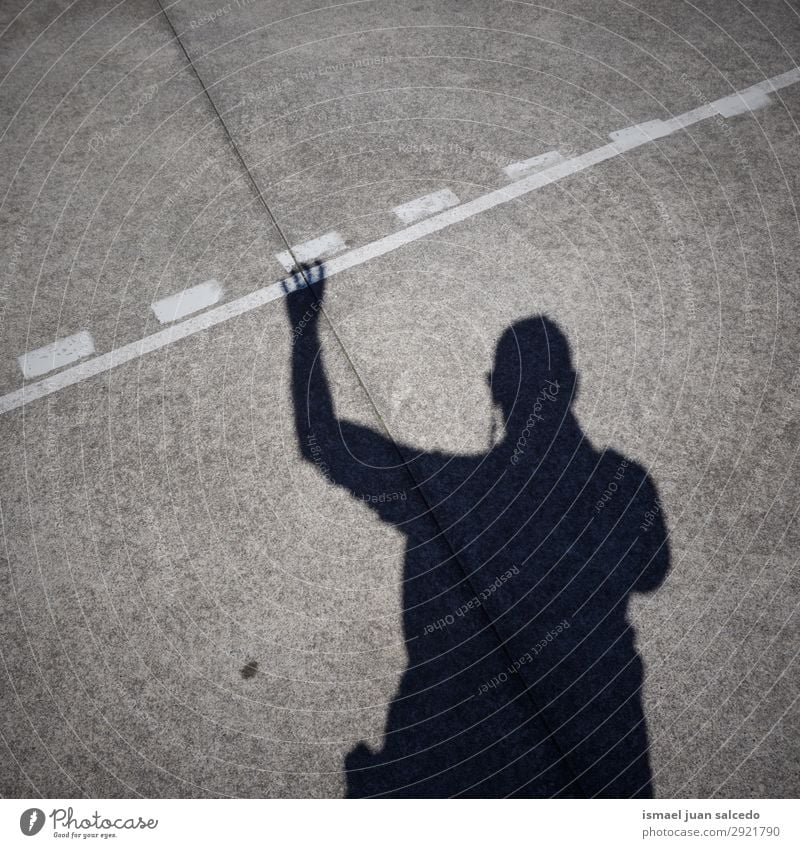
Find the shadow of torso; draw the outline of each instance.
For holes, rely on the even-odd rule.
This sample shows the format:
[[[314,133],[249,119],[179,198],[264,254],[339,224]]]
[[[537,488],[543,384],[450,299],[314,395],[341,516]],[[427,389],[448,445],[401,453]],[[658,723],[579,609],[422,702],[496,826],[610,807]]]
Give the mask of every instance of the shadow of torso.
[[[611,451],[596,452],[571,418],[560,425],[543,456],[529,454],[508,438],[482,456],[459,456],[401,448],[408,470],[392,466],[394,447],[372,431],[346,424],[339,431],[356,468],[370,467],[372,507],[407,535],[402,607],[409,663],[389,712],[383,745],[375,754],[360,744],[347,759],[349,795],[481,795],[647,797],[652,794],[646,728],[641,699],[643,675],[626,609],[631,592],[649,592],[663,580],[668,564],[666,536],[653,486],[641,467]],[[396,493],[408,486],[408,471],[419,485],[410,499],[380,501],[380,493]],[[363,490],[364,480],[351,481]]]

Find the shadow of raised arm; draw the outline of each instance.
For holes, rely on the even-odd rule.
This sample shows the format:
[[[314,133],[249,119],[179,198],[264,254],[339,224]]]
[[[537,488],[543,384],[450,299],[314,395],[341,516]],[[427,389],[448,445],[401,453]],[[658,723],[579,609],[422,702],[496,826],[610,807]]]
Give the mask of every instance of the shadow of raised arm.
[[[295,428],[301,455],[314,465],[327,481],[347,489],[352,495],[373,508],[386,520],[394,521],[397,517],[389,506],[406,499],[406,477],[397,448],[388,436],[368,427],[341,419],[337,416],[325,367],[320,334],[320,324],[326,279],[324,265],[318,262],[312,266],[303,266],[293,274],[287,289],[286,308],[292,331],[291,379]]]

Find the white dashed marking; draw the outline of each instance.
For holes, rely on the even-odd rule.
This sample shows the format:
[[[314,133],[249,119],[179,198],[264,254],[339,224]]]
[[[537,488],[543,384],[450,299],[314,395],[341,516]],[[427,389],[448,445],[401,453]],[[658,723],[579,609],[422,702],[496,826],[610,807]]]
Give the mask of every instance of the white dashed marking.
[[[769,93],[800,81],[800,67],[794,69],[725,97],[710,102],[698,108],[666,120],[654,120],[642,123],[613,132],[609,136],[612,140],[636,145],[664,137],[698,122],[717,115],[728,118],[763,108],[772,103]]]
[[[459,204],[459,198],[449,189],[445,189],[417,198],[394,208],[393,212],[404,224],[409,224]]]
[[[503,169],[506,175],[512,179],[518,179],[527,175],[551,166],[560,162],[564,161],[564,157],[556,149],[537,156],[518,162],[511,163]]]
[[[151,308],[161,324],[172,322],[219,302],[223,293],[223,287],[217,280],[212,279],[175,294],[159,300],[151,304]]]
[[[333,231],[311,240],[292,247],[292,251],[299,262],[306,262],[331,256],[346,250],[347,246],[338,232]],[[294,266],[294,260],[290,251],[284,251],[275,254],[276,258],[287,271],[291,271]]]
[[[754,111],[770,105],[772,101],[766,93],[759,89],[752,88],[715,101],[712,105],[718,113],[724,117],[732,117],[750,111]]]
[[[17,360],[25,378],[29,379],[37,377],[93,354],[95,350],[93,339],[90,333],[86,331],[82,331],[74,335],[60,339],[50,344],[29,352],[22,354]]]

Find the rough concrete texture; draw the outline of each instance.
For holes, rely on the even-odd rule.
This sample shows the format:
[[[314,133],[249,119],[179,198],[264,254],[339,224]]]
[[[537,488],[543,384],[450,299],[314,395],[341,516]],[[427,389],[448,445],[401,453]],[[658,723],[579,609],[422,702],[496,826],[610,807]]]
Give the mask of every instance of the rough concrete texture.
[[[800,759],[797,693],[798,614],[798,224],[800,81],[752,112],[710,118],[341,271],[309,292],[283,297],[1,415],[0,794],[5,797],[321,797],[351,795],[797,797]],[[151,303],[213,278],[227,303],[287,276],[276,254],[332,231],[356,249],[406,227],[393,208],[447,189],[465,203],[511,183],[506,166],[556,150],[566,159],[607,144],[612,131],[684,113],[800,64],[800,17],[788,3],[561,2],[548,9],[526,3],[377,0],[322,8],[306,0],[181,1],[161,7],[150,0],[11,3],[0,8],[0,322],[0,395],[23,386],[19,355],[86,330],[100,355],[162,330]],[[496,346],[513,325],[512,347]]]

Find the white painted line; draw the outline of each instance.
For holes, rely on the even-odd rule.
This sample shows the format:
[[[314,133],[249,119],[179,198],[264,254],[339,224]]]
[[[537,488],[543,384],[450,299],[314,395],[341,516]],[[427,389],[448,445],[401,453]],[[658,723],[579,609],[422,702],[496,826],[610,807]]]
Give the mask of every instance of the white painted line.
[[[341,252],[347,249],[347,246],[338,232],[332,231],[312,240],[292,247],[292,251],[300,262],[307,262],[317,259],[321,259]],[[290,251],[283,251],[274,255],[276,258],[287,271],[291,271],[295,264]]]
[[[651,139],[644,134],[619,138],[600,147],[559,163],[473,200],[446,210],[432,217],[337,257],[324,264],[327,278],[359,265],[482,212],[523,196],[542,187],[643,145]],[[137,358],[283,297],[295,288],[294,280],[290,277],[237,299],[206,311],[144,338],[28,385],[0,397],[0,415]],[[766,93],[800,82],[800,67],[750,87]],[[669,120],[674,132],[701,119],[698,115],[702,113],[707,117],[715,112],[702,107]]]
[[[554,150],[519,162],[511,163],[503,169],[505,174],[512,179],[517,179],[565,160],[560,151]]]
[[[786,87],[795,83],[800,82],[800,66],[791,69],[777,76],[762,81],[744,89],[738,93],[745,94],[753,90],[757,90],[769,93]]]
[[[713,104],[707,104],[690,111],[666,120],[652,120],[629,127],[610,133],[609,137],[614,141],[629,143],[643,144],[672,134],[700,121],[705,120],[717,114]]]
[[[87,331],[82,331],[74,335],[57,340],[50,344],[21,355],[17,360],[24,376],[27,379],[35,378],[95,353],[93,338]]]
[[[725,117],[732,117],[747,112],[766,107],[772,103],[771,98],[763,91],[756,89],[750,89],[719,99],[712,103],[716,112]]]
[[[417,198],[394,208],[393,212],[404,224],[409,224],[456,205],[460,203],[459,198],[449,189],[445,189]]]
[[[151,308],[161,324],[169,323],[215,304],[221,299],[223,292],[223,287],[217,280],[212,279],[152,303]]]
[[[179,340],[248,312],[268,302],[285,296],[285,289],[281,281],[168,327],[142,339],[138,340],[79,364],[44,379],[27,385],[0,398],[0,415],[69,386],[165,347]]]
[[[767,93],[777,91],[800,81],[800,68],[795,68],[787,72],[754,85],[728,96],[716,100],[690,111],[666,120],[653,120],[628,127],[611,133],[609,137],[613,140],[628,143],[637,140],[642,143],[670,135],[693,124],[718,114],[724,117],[731,117],[764,108],[773,102]]]

